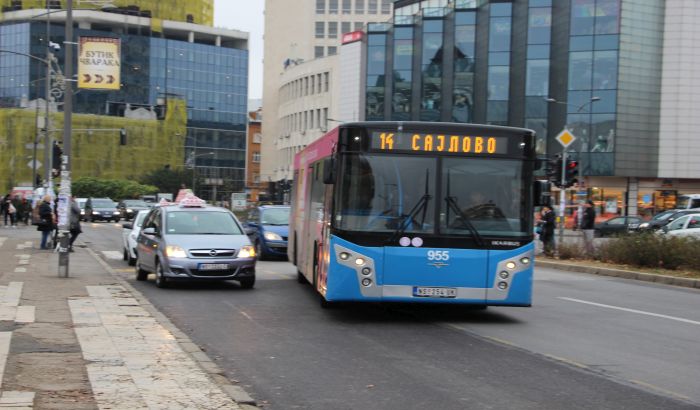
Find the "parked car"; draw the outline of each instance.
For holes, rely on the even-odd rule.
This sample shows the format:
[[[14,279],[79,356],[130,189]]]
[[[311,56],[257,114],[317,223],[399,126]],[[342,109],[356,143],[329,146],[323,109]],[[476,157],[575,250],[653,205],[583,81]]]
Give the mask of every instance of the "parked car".
[[[123,258],[130,266],[134,266],[136,262],[136,254],[137,238],[144,220],[149,211],[147,210],[140,210],[134,218],[133,223],[125,223],[122,225],[123,229],[122,233],[123,241]]]
[[[120,212],[120,216],[127,221],[133,219],[136,214],[140,211],[145,210],[149,210],[150,206],[142,200],[127,199],[119,202],[118,206],[117,206]]]
[[[664,226],[662,229],[663,233],[668,236],[693,237],[700,239],[700,213],[692,213],[681,217],[669,224]]]
[[[629,216],[617,216],[595,225],[594,230],[594,235],[597,237],[604,237],[623,234],[627,233],[631,229],[636,229],[642,221],[641,217]]]
[[[269,257],[287,258],[287,254],[290,206],[283,206],[267,205],[251,209],[245,224],[246,231],[254,245],[259,259],[263,260]]]
[[[150,271],[156,274],[156,287],[166,287],[169,282],[183,279],[234,280],[239,282],[242,288],[249,289],[255,285],[255,268],[256,264],[255,251],[242,226],[232,212],[224,208],[207,206],[201,199],[190,197],[177,204],[154,207],[146,216],[137,239],[136,280],[144,281]]]
[[[683,195],[680,195],[677,200],[676,205],[676,209],[687,209],[700,208],[700,194],[687,194]]]
[[[86,220],[85,209],[85,205],[87,201],[87,198],[76,198],[76,201],[80,209],[80,218],[81,222]]]
[[[652,231],[660,229],[664,226],[685,215],[692,213],[700,213],[700,209],[690,210],[683,210],[673,209],[671,210],[664,211],[654,216],[651,220],[643,222],[639,225],[638,230],[641,231]]]
[[[117,208],[117,204],[109,198],[90,198],[86,201],[85,210],[86,220],[91,222],[94,221],[111,221],[118,222],[120,219],[120,213]]]

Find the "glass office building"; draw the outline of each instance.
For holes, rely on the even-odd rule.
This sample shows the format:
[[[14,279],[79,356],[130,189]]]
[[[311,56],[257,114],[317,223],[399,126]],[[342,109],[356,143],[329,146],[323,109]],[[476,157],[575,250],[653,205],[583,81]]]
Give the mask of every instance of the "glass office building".
[[[242,192],[245,185],[246,126],[248,70],[247,36],[217,28],[189,25],[188,30],[199,27],[203,32],[186,32],[156,33],[148,26],[115,25],[106,18],[103,23],[94,23],[94,15],[101,16],[109,13],[90,11],[91,25],[81,22],[79,13],[76,17],[75,35],[121,38],[121,87],[119,91],[76,90],[74,101],[74,113],[123,116],[126,110],[143,107],[160,117],[158,106],[162,106],[166,97],[183,98],[187,106],[187,135],[183,136],[185,141],[185,156],[181,164],[170,164],[171,168],[195,165],[199,183],[196,191],[204,198],[222,200],[229,198],[231,192]],[[45,97],[45,81],[46,67],[42,62],[18,55],[3,52],[0,56],[0,107],[24,107],[29,101]],[[31,22],[7,22],[0,25],[0,49],[33,55],[43,59],[47,56],[47,27],[44,21]],[[50,41],[59,44],[64,42],[64,26],[59,20],[51,25]],[[63,67],[63,50],[56,53],[59,67]]]

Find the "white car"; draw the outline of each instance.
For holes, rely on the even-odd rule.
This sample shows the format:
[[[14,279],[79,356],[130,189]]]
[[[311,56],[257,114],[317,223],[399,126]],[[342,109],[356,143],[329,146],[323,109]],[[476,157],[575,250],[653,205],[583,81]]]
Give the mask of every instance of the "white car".
[[[122,225],[124,229],[122,233],[123,241],[123,260],[128,261],[129,266],[134,266],[136,262],[137,254],[136,255],[137,242],[136,242],[144,220],[149,211],[150,210],[141,210],[136,215],[131,223],[125,223]]]
[[[662,229],[665,235],[671,236],[688,237],[694,237],[700,239],[700,213],[691,214],[685,215],[664,226]]]

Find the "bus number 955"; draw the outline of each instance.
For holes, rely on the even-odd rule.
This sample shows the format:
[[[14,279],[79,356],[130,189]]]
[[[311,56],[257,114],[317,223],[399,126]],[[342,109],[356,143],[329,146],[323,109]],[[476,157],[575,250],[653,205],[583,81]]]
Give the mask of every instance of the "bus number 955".
[[[431,261],[448,261],[450,258],[449,251],[445,251],[429,250],[427,253],[427,259]]]

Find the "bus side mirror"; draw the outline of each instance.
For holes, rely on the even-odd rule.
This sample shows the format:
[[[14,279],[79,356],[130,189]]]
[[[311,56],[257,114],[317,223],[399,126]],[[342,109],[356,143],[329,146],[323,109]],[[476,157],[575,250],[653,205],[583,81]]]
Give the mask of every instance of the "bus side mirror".
[[[334,158],[330,157],[325,159],[324,158],[323,167],[323,180],[324,184],[334,184],[336,179],[335,170],[335,165],[336,163]]]
[[[544,180],[537,180],[534,184],[534,206],[551,206],[551,182]]]

